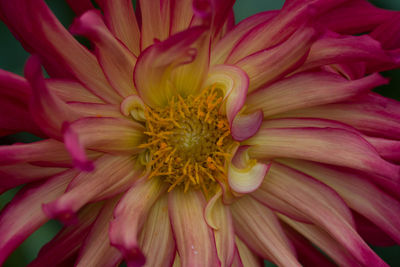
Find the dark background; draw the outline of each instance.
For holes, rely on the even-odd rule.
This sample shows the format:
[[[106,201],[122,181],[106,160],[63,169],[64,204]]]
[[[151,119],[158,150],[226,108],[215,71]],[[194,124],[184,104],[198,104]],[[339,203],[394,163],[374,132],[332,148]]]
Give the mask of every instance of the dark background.
[[[57,232],[62,227],[57,221],[50,221],[38,230],[21,245],[10,257],[4,266],[24,266],[34,258],[42,245],[49,241]],[[0,68],[19,74],[23,74],[23,67],[28,55],[17,41],[13,37],[4,24],[0,22]],[[280,9],[283,4],[284,0],[237,0],[235,7],[236,20],[239,21],[251,15],[265,10]],[[391,78],[391,84],[377,88],[378,92],[386,96],[400,100],[400,70],[384,72],[384,75]],[[48,4],[64,25],[67,27],[71,24],[74,14],[63,0],[46,0]],[[381,257],[391,266],[400,266],[400,246],[394,247],[374,248]],[[13,136],[0,139],[0,144],[8,144],[16,141],[23,142],[30,142],[35,140],[35,137],[25,133],[21,133]],[[376,5],[387,9],[400,10],[400,0],[370,0]],[[0,195],[0,209],[9,201],[18,189],[14,189]],[[273,266],[275,265],[266,262],[266,266]]]

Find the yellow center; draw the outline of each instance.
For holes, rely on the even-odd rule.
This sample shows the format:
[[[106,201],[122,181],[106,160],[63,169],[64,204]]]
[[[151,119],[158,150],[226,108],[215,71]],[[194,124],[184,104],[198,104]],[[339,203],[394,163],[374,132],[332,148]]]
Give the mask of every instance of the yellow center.
[[[190,96],[185,99],[179,96],[170,100],[169,105],[163,108],[146,108],[144,112],[146,119],[146,126],[147,130],[145,133],[148,137],[147,142],[139,147],[147,149],[147,156],[146,166],[149,173],[149,178],[159,177],[170,184],[169,191],[178,186],[183,186],[186,192],[190,187],[199,188],[208,196],[209,191],[214,190],[216,183],[226,183],[226,176],[227,162],[231,157],[231,153],[234,142],[231,137],[228,122],[225,115],[221,111],[223,100],[222,91],[214,86],[203,90],[201,94],[195,97]]]

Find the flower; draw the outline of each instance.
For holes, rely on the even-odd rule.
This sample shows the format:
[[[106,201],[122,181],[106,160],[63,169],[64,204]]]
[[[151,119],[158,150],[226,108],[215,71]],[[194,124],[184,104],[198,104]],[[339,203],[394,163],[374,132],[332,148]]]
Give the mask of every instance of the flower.
[[[4,71],[0,72],[1,115],[0,126],[2,135],[25,130],[44,138],[38,142],[0,147],[1,191],[26,184],[0,215],[0,260],[1,264],[19,244],[50,218],[60,219],[65,225],[61,232],[40,251],[32,266],[75,264],[79,266],[114,266],[125,260],[128,266],[161,266],[174,264],[185,266],[259,266],[261,258],[270,260],[280,266],[331,266],[333,261],[341,266],[388,266],[367,244],[388,245],[400,242],[400,166],[400,103],[371,92],[373,88],[388,83],[378,72],[398,67],[400,60],[400,13],[376,8],[364,0],[291,0],[286,2],[282,10],[263,12],[234,25],[233,0],[189,0],[173,1],[141,0],[135,14],[131,0],[98,0],[101,13],[88,1],[68,0],[78,16],[67,32],[42,0],[0,0],[0,16],[32,56],[25,65],[25,78]],[[70,33],[88,38],[94,47],[90,50],[79,43]],[[44,79],[41,66],[45,68],[50,78]]]

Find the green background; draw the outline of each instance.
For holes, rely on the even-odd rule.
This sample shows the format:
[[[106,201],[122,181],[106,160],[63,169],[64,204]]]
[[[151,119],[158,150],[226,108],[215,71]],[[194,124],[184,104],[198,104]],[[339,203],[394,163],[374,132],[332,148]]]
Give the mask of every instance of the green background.
[[[57,221],[50,221],[31,236],[10,256],[4,266],[24,266],[32,260],[38,252],[41,246],[50,240],[57,232],[61,226]],[[13,37],[4,24],[0,22],[0,68],[19,74],[23,74],[23,67],[28,55]],[[284,0],[237,0],[235,7],[236,20],[239,21],[251,15],[261,11],[281,8],[283,4]],[[384,72],[384,75],[391,78],[390,84],[377,89],[378,92],[386,96],[400,100],[400,70]],[[68,27],[72,21],[74,15],[68,6],[66,5],[64,0],[50,0],[46,1],[65,26]],[[394,247],[374,248],[381,257],[391,266],[400,266],[400,246]],[[32,136],[22,133],[10,137],[0,138],[0,144],[9,144],[18,141],[28,142],[34,140]],[[389,9],[400,10],[400,0],[371,0],[375,5]],[[10,199],[16,193],[17,189],[14,189],[0,195],[0,210]],[[265,266],[275,266],[267,262]]]

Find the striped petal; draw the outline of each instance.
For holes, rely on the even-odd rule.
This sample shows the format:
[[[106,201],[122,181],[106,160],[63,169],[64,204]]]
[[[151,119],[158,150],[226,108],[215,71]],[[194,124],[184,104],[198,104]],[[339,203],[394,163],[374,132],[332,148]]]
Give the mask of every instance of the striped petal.
[[[243,243],[237,236],[235,237],[238,256],[240,257],[240,264],[237,265],[242,267],[246,266],[250,266],[259,267],[264,266],[264,263],[261,258],[260,258],[251,251],[245,243]]]
[[[8,255],[15,249],[30,235],[48,220],[48,218],[43,212],[41,206],[43,202],[51,201],[55,199],[64,192],[68,184],[77,173],[74,171],[67,171],[41,184],[27,187],[21,190],[7,206],[2,211],[0,217],[0,264],[3,264]]]
[[[97,0],[104,14],[106,23],[108,27],[115,37],[121,41],[134,55],[138,56],[140,52],[140,32],[134,9],[133,4],[131,0],[121,0],[117,1],[113,0]]]
[[[356,211],[377,225],[400,244],[400,223],[397,214],[400,214],[400,202],[391,197],[383,192],[372,183],[359,174],[350,173],[343,170],[314,163],[305,161],[293,160],[285,160],[284,163],[309,175],[323,182],[332,188],[342,197],[349,207]]]
[[[231,207],[235,230],[237,234],[246,244],[251,249],[264,258],[268,258],[278,265],[285,266],[301,266],[297,261],[294,249],[285,235],[274,213],[266,207],[254,200],[246,196],[235,202]]]
[[[167,104],[169,99],[176,94],[180,94],[186,96],[199,90],[200,82],[202,81],[208,66],[204,66],[206,60],[208,65],[208,55],[203,55],[205,51],[200,51],[199,43],[204,43],[204,35],[205,29],[201,27],[195,27],[172,36],[165,41],[156,43],[147,49],[139,56],[134,73],[134,82],[139,94],[145,103],[151,106],[162,106]],[[196,74],[196,78],[192,79],[194,74]]]
[[[128,189],[142,174],[142,170],[136,166],[134,160],[130,157],[122,157],[106,155],[95,161],[95,170],[89,173],[85,172],[81,172],[69,185],[67,191],[57,199],[49,203],[43,205],[43,209],[48,216],[52,218],[57,218],[66,223],[72,223],[76,221],[76,212],[87,203],[91,201],[96,201],[110,197]]]
[[[249,93],[261,86],[272,82],[284,76],[300,66],[304,61],[316,34],[314,29],[305,27],[305,28],[300,29],[282,44],[267,50],[262,50],[249,56],[244,58],[235,64],[243,69],[248,75],[250,80]]]
[[[166,190],[165,185],[163,182],[155,178],[148,180],[144,178],[140,180],[126,193],[117,206],[114,212],[114,220],[111,222],[110,227],[109,234],[111,245],[117,248],[123,255],[127,263],[128,267],[135,266],[141,266],[146,263],[146,259],[139,247],[139,234],[142,229],[151,208],[160,196]]]
[[[375,266],[387,266],[368,246],[356,232],[353,220],[350,212],[341,198],[330,188],[306,175],[284,166],[274,163],[271,167],[270,171],[260,189],[270,193],[280,198],[309,217],[312,222],[319,226],[337,240],[350,253],[361,263],[365,265],[372,264]]]
[[[100,12],[96,10],[89,10],[80,17],[76,19],[70,29],[71,33],[82,35],[88,38],[95,44],[95,53],[100,64],[108,80],[118,94],[124,98],[131,94],[135,93],[133,81],[133,72],[136,61],[136,57],[122,44],[117,40],[107,28],[102,19]]]
[[[122,256],[117,249],[112,247],[109,241],[108,232],[109,224],[112,219],[114,208],[121,197],[117,197],[107,201],[90,228],[89,232],[84,240],[80,249],[78,258],[76,261],[75,266],[79,267],[94,266],[98,266],[111,267],[115,266],[122,261]]]
[[[47,88],[65,102],[78,102],[101,103],[105,102],[90,92],[86,87],[79,83],[71,80],[57,79],[46,79],[45,83],[46,83]]]
[[[249,112],[261,109],[266,117],[292,110],[342,101],[361,93],[372,89],[376,87],[388,83],[387,79],[376,73],[361,79],[355,80],[348,80],[337,74],[326,72],[315,72],[311,73],[301,73],[282,80],[262,89],[256,91],[249,95],[246,100],[246,105]]]
[[[177,188],[168,194],[169,214],[178,252],[180,257],[181,266],[219,266],[220,264],[218,257],[212,229],[208,226],[203,216],[203,210],[206,204],[203,194],[199,191],[191,190],[184,192],[182,188]]]
[[[385,176],[391,179],[397,179],[400,175],[400,167],[390,163],[382,159],[373,147],[358,134],[341,129],[329,128],[317,128],[313,127],[303,128],[273,128],[261,127],[257,135],[248,140],[243,144],[252,145],[249,152],[251,157],[267,159],[281,157],[298,158],[357,169],[360,170]]]
[[[175,241],[174,241],[169,218],[168,213],[168,203],[167,196],[163,195],[154,204],[150,210],[139,237],[139,244],[146,258],[146,263],[144,266],[150,267],[155,266],[171,266],[174,260],[176,252]]]
[[[40,250],[38,255],[33,262],[30,263],[29,267],[38,267],[47,265],[52,266],[57,266],[65,260],[72,256],[78,251],[82,244],[91,227],[91,225],[95,220],[101,208],[101,204],[96,203],[91,205],[80,211],[78,216],[79,220],[78,224],[71,226],[65,227],[49,242]]]

